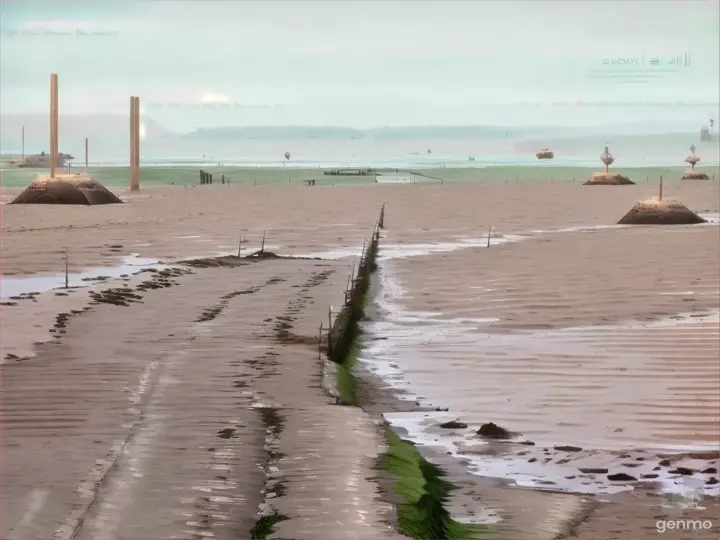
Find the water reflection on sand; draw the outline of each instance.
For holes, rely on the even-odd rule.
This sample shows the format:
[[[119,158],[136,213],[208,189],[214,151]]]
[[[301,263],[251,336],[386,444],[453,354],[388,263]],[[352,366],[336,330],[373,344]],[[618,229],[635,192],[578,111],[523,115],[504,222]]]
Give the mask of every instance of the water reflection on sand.
[[[502,295],[514,276],[506,274],[483,286],[474,284],[484,255],[476,248],[487,246],[478,241],[410,245],[394,242],[390,232],[382,242],[376,315],[364,328],[369,337],[360,360],[399,392],[399,396],[428,407],[449,407],[449,412],[388,413],[385,419],[418,442],[461,458],[475,474],[504,478],[524,486],[589,493],[611,493],[631,489],[635,481],[612,481],[618,473],[670,492],[687,490],[684,468],[696,471],[690,478],[702,485],[707,495],[720,495],[720,487],[716,483],[720,433],[720,383],[717,379],[720,316],[717,281],[712,264],[692,276],[695,290],[653,291],[658,299],[702,298],[702,306],[692,303],[693,311],[663,316],[648,303],[651,316],[646,320],[602,317],[605,305],[575,309],[578,302],[592,302],[592,298],[570,299],[565,325],[557,314],[540,324],[504,321],[508,314],[553,308],[549,299],[533,299],[533,270],[520,268],[515,277],[527,281],[517,294]],[[622,226],[561,228],[499,238],[497,243],[522,243],[508,249],[520,249],[545,237],[572,233],[623,234]],[[532,441],[534,445],[506,443],[489,445],[474,433],[479,425],[491,420],[523,433],[516,443]],[[459,430],[439,429],[438,424],[457,418],[470,427]],[[436,254],[458,252],[457,257],[439,264]],[[642,307],[645,292],[640,286],[634,302]],[[598,320],[593,324],[583,324],[591,310]],[[556,450],[557,445],[574,446],[570,451]],[[571,325],[573,308],[580,316]],[[408,257],[427,257],[409,263]],[[542,281],[541,267],[534,277]],[[676,455],[664,464],[665,455]]]

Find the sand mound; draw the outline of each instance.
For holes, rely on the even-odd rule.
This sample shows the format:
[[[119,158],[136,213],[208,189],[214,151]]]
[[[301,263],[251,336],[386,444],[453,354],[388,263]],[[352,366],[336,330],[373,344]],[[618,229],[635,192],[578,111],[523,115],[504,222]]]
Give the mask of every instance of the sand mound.
[[[91,176],[83,173],[75,174],[61,174],[52,179],[47,175],[40,175],[21,193],[9,204],[58,204],[91,205],[122,203],[120,199]]]
[[[584,183],[584,185],[633,185],[636,184],[627,177],[617,173],[612,173],[598,172],[592,174],[592,179]]]
[[[693,170],[686,170],[683,174],[682,180],[708,180],[709,176],[705,172]]]
[[[706,220],[697,215],[681,203],[674,200],[660,200],[654,198],[647,200],[637,202],[630,211],[625,214],[617,224],[657,224],[664,225],[705,223]]]

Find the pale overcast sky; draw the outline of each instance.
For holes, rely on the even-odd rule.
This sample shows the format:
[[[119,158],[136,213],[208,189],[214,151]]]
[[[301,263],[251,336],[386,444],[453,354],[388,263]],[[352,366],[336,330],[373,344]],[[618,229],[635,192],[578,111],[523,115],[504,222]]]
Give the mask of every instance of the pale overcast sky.
[[[62,1],[2,0],[0,59],[0,106],[3,113],[47,111],[49,72],[59,73],[62,113],[126,113],[129,95],[139,95],[146,113],[169,125],[258,124],[341,124],[361,127],[388,124],[502,124],[562,116],[558,109],[498,107],[499,103],[600,101],[699,102],[698,110],[679,107],[667,113],[685,119],[689,114],[714,115],[713,103],[718,101],[720,18],[717,0],[665,0],[467,1],[229,0]],[[158,107],[169,102],[194,103],[206,99],[244,104],[218,112],[203,107],[171,109]],[[647,117],[650,110],[627,107],[619,113],[629,120]],[[613,71],[633,69],[647,82],[633,82]],[[633,63],[633,67],[611,67],[618,58]],[[668,63],[678,57],[681,65]]]

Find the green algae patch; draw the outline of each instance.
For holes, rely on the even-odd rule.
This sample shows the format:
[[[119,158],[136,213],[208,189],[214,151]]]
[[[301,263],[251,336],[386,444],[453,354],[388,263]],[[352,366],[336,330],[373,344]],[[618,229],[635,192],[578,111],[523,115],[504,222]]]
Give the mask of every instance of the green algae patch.
[[[371,301],[369,293],[372,274],[377,270],[377,263],[378,247],[380,236],[380,228],[377,223],[372,234],[371,241],[364,246],[356,274],[350,277],[352,285],[346,293],[345,304],[337,315],[327,335],[327,356],[335,365],[336,387],[339,405],[357,406],[357,383],[353,370],[362,347],[360,323],[365,316],[365,310]],[[381,215],[385,213],[383,208]]]
[[[252,540],[263,540],[267,538],[267,536],[274,532],[275,525],[289,518],[286,516],[275,512],[273,514],[261,517],[256,523],[250,532]]]
[[[359,333],[354,340],[343,363],[336,365],[336,386],[338,393],[339,399],[342,405],[354,406],[358,406],[357,395],[357,381],[353,371],[362,347]]]
[[[398,529],[400,533],[416,540],[434,539],[439,540],[469,540],[486,538],[486,527],[461,523],[453,519],[445,507],[451,493],[455,488],[453,484],[445,480],[443,470],[426,460],[412,444],[402,439],[391,429],[387,428],[388,451],[379,459],[379,466],[396,480],[393,488],[402,500],[397,506]]]

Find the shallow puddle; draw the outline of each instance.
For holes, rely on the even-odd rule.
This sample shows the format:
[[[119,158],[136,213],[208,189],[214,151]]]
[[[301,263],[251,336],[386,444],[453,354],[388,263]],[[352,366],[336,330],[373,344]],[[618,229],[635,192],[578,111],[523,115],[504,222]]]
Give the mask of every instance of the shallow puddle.
[[[91,268],[81,272],[68,274],[68,287],[82,287],[87,286],[89,281],[102,281],[98,278],[116,278],[126,275],[130,275],[150,267],[158,269],[163,267],[158,260],[140,257],[136,254],[132,254],[123,258],[123,262],[119,265]],[[4,276],[0,277],[0,299],[6,299],[31,293],[39,293],[65,287],[65,273],[43,274]]]

